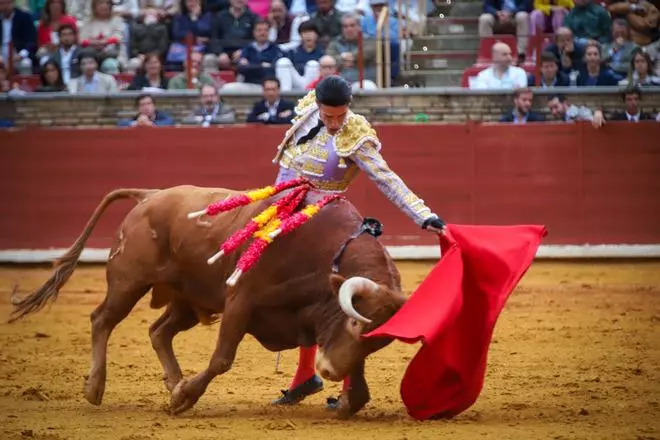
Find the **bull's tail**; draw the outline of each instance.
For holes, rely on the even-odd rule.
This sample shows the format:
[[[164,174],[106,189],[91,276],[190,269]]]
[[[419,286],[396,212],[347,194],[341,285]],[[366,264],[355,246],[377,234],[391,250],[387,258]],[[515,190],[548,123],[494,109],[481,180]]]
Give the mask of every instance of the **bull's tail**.
[[[144,201],[149,195],[159,190],[145,189],[118,189],[107,194],[95,210],[81,234],[67,252],[54,262],[55,271],[49,279],[35,292],[23,298],[16,298],[16,288],[10,299],[14,307],[9,322],[13,322],[25,316],[39,311],[50,301],[54,301],[63,285],[68,281],[74,270],[86,243],[90,235],[106,208],[116,200],[131,198],[135,199],[138,203]]]

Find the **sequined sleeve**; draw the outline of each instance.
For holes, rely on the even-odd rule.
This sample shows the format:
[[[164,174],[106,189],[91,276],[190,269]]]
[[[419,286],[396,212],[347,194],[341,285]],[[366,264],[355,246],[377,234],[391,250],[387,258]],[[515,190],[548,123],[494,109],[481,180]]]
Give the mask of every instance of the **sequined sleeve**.
[[[365,142],[349,157],[353,162],[369,176],[369,177],[394,205],[398,207],[420,226],[430,217],[434,216],[430,209],[425,205],[423,200],[413,193],[396,173],[392,171],[373,143],[369,142]]]

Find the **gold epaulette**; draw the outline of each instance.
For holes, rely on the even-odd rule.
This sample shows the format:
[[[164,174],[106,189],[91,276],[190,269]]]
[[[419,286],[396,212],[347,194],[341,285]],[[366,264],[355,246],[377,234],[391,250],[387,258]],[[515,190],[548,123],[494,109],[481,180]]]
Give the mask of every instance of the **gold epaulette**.
[[[311,90],[302,98],[298,101],[295,107],[295,112],[298,116],[302,115],[311,109],[316,103],[316,99],[315,90]]]
[[[336,151],[339,156],[346,157],[352,155],[364,142],[372,142],[378,148],[380,148],[380,142],[375,131],[367,120],[362,116],[349,111],[346,122],[337,134],[335,138],[335,145]]]

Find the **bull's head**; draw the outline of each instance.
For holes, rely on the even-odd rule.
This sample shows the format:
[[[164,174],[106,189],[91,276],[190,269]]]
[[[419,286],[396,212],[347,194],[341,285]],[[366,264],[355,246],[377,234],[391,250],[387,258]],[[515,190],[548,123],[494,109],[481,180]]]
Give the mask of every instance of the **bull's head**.
[[[380,326],[395,314],[405,303],[406,299],[401,293],[364,277],[353,277],[346,279],[342,276],[333,274],[330,278],[330,283],[343,313],[338,323],[333,327],[324,341],[320,341],[316,359],[316,368],[320,375],[328,380],[339,381],[349,374],[358,363],[371,353],[377,351],[392,341],[386,338],[363,339],[362,335]]]

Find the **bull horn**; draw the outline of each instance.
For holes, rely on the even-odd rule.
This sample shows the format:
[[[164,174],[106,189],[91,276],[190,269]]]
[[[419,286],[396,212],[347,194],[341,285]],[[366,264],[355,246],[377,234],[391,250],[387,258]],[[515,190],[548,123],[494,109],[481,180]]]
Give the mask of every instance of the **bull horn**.
[[[359,321],[366,323],[371,323],[372,321],[358,313],[352,303],[353,296],[359,291],[366,290],[374,293],[379,286],[373,281],[363,277],[351,277],[342,283],[338,293],[340,307],[345,314]]]

